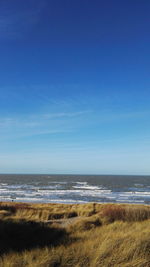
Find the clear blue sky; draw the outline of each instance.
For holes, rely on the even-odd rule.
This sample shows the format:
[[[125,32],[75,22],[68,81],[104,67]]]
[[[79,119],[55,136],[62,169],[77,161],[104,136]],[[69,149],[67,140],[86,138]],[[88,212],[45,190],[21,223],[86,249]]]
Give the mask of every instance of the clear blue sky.
[[[93,1],[83,0],[59,0],[55,1],[47,0],[0,0],[0,173],[65,173],[110,174],[150,174],[150,0],[103,1],[97,0]]]

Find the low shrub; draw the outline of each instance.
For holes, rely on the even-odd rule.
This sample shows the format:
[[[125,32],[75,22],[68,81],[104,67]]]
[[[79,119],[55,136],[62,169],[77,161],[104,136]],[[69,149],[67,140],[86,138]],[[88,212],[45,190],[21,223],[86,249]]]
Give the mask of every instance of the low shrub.
[[[126,212],[125,208],[121,206],[113,205],[108,205],[106,206],[105,206],[103,210],[102,215],[107,218],[108,222],[111,223],[117,220],[125,220]]]
[[[149,207],[131,206],[124,206],[112,204],[110,204],[103,207],[102,215],[106,220],[106,222],[111,223],[117,220],[132,222],[144,221],[145,220],[150,219],[150,209]]]
[[[126,221],[143,221],[149,219],[150,219],[150,208],[148,207],[130,207],[126,208]]]

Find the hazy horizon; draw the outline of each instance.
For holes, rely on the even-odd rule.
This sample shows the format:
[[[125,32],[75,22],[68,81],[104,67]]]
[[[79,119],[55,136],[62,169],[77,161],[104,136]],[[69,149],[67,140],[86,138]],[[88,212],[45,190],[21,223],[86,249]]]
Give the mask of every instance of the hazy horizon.
[[[117,173],[119,174],[113,173],[115,174],[111,173],[78,173],[80,172],[64,173],[59,172],[57,173],[48,173],[30,172],[32,173],[28,172],[23,172],[25,173],[17,172],[3,172],[5,173],[0,173],[0,175],[33,175],[38,176],[42,175],[47,176],[58,176],[56,175],[61,176],[122,176],[120,177],[127,176],[136,176],[136,177],[140,176],[144,177],[142,176],[148,176],[149,178],[150,174],[144,174],[140,173],[142,174],[130,173],[125,174]]]

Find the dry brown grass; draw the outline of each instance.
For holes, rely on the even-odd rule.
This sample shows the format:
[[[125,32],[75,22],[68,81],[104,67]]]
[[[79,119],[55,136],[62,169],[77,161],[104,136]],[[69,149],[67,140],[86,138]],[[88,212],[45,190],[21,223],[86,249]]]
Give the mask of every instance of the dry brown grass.
[[[150,218],[150,208],[149,206],[131,205],[121,205],[111,204],[107,204],[103,206],[102,211],[102,217],[106,217],[108,221],[109,222],[113,222],[117,220],[128,221],[130,222],[135,221],[141,221],[146,220]]]
[[[44,204],[0,203],[0,251],[1,255],[0,262],[0,267],[59,267],[100,267],[150,267],[150,206],[119,204],[100,204],[92,203],[80,205]]]

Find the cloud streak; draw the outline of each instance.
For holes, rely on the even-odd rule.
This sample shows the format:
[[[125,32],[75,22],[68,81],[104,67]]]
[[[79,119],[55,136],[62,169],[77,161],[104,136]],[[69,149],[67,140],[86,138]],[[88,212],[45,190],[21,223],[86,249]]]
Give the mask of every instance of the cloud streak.
[[[85,110],[84,111],[72,112],[47,113],[35,115],[31,114],[32,115],[14,117],[10,117],[0,118],[0,136],[5,138],[7,136],[8,138],[26,136],[41,135],[48,134],[61,133],[75,131],[84,123],[84,118],[92,111]]]
[[[70,132],[74,132],[83,130],[84,131],[86,127],[92,126],[97,127],[103,127],[103,124],[105,124],[109,127],[112,122],[114,125],[121,121],[122,125],[125,122],[129,122],[145,118],[145,117],[149,117],[150,113],[149,111],[120,113],[107,111],[78,110],[80,111],[68,112],[50,112],[39,114],[19,115],[15,117],[6,117],[0,118],[0,136],[4,138],[7,137],[7,138],[39,135],[49,134]]]
[[[69,118],[73,118],[81,116],[85,114],[91,113],[93,111],[85,110],[84,111],[72,112],[65,112],[53,113],[49,113],[37,115],[28,115],[26,118],[22,119],[24,118],[15,117],[17,118],[11,117],[0,118],[0,126],[3,127],[13,126],[19,125],[27,127],[29,126],[33,127],[38,126],[43,124],[45,122],[43,121],[44,119],[47,123],[47,120],[52,119],[56,119],[56,120],[60,118],[62,119]]]

